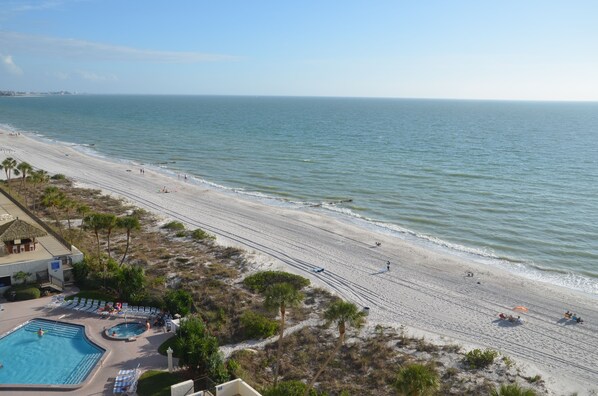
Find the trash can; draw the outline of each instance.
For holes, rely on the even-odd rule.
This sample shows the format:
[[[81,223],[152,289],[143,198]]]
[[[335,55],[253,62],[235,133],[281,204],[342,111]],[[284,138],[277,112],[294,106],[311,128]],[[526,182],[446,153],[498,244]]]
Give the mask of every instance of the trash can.
[[[16,301],[16,293],[17,295],[16,291],[11,291],[8,296],[8,300],[12,302]]]
[[[367,306],[363,308],[364,315],[367,316],[368,316],[370,311],[370,307],[367,307]]]

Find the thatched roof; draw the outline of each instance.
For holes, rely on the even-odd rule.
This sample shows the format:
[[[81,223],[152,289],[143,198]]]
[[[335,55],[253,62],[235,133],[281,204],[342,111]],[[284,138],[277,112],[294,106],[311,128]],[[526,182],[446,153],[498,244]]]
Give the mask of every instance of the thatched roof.
[[[11,241],[18,239],[31,239],[35,237],[41,237],[47,235],[45,231],[34,226],[18,218],[14,220],[4,224],[0,226],[0,241],[4,242]]]

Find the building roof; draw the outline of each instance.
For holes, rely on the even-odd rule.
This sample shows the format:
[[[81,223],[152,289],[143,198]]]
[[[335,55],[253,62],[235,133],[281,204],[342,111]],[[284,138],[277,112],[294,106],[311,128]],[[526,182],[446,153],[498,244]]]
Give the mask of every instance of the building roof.
[[[30,239],[36,237],[43,237],[48,233],[24,221],[17,219],[4,224],[0,226],[0,241],[4,242],[11,241],[19,239]]]

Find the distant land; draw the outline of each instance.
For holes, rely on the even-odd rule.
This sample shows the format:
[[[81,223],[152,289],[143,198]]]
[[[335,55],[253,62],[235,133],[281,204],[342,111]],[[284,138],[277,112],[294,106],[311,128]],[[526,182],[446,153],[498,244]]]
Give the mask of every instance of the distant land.
[[[67,91],[63,91],[41,92],[35,92],[13,91],[1,91],[0,89],[0,96],[29,96],[50,95],[72,95],[77,94]]]

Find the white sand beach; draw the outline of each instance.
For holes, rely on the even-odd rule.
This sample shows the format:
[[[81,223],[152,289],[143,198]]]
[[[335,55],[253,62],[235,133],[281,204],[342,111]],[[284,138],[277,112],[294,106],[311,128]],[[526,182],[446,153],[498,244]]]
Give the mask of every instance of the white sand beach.
[[[52,173],[61,173],[77,182],[126,199],[138,206],[165,217],[182,221],[190,229],[201,228],[217,236],[219,243],[240,247],[255,255],[256,267],[288,270],[310,278],[313,282],[362,307],[370,307],[369,323],[406,327],[410,333],[462,344],[466,347],[491,347],[521,363],[530,375],[540,374],[554,394],[587,394],[598,385],[598,298],[559,287],[522,278],[503,270],[420,246],[386,234],[380,234],[322,214],[315,208],[298,210],[261,204],[174,177],[169,177],[146,168],[142,175],[139,171],[140,166],[109,161],[82,153],[66,145],[46,143],[24,135],[11,136],[5,130],[0,136],[0,148],[5,156],[10,156]],[[529,312],[522,315],[525,324],[516,326],[497,320],[497,313],[516,314],[510,309],[519,305],[528,306]],[[586,321],[582,325],[562,320],[565,310],[577,312]],[[325,268],[323,272],[312,272],[315,267]],[[387,259],[391,262],[390,271],[385,270]],[[170,193],[159,192],[166,185]],[[473,272],[473,277],[466,276],[467,271]]]

